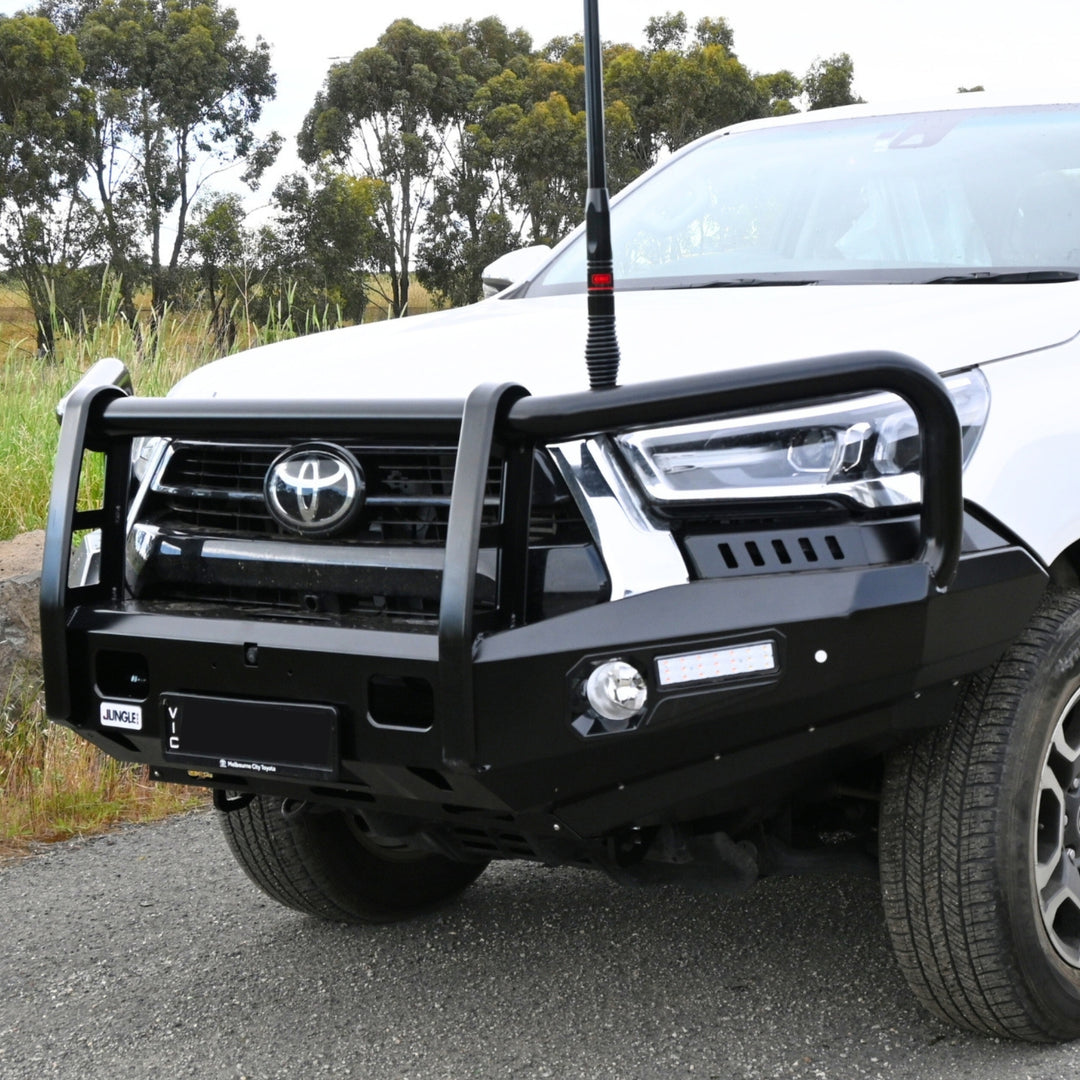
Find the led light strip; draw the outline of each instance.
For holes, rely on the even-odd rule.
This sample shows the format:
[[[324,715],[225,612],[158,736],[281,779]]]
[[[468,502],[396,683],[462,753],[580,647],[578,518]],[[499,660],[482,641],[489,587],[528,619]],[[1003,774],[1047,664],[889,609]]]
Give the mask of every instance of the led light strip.
[[[667,657],[657,657],[658,678],[660,686],[671,686],[708,680],[719,680],[763,672],[776,671],[777,665],[774,644],[770,642],[758,642],[747,645]]]

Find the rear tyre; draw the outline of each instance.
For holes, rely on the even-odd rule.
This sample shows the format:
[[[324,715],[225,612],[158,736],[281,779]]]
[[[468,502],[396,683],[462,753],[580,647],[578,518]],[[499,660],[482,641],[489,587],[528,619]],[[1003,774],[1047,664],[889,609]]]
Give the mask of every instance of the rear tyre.
[[[233,855],[249,877],[264,893],[285,906],[332,922],[379,923],[403,920],[446,902],[468,887],[483,871],[487,863],[457,862],[440,855],[377,843],[364,832],[360,821],[349,812],[324,808],[297,813],[283,814],[284,799],[257,795],[247,805],[220,815],[222,828]]]
[[[881,878],[886,919],[900,968],[922,1004],[937,1016],[974,1031],[1032,1041],[1064,1041],[1080,1036],[1080,714],[1080,589],[1049,592],[1028,626],[995,666],[971,678],[949,724],[894,755],[886,770],[881,813]]]

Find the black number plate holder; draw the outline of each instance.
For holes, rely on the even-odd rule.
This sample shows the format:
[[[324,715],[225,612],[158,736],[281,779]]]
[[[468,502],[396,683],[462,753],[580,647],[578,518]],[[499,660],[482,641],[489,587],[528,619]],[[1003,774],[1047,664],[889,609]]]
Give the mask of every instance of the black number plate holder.
[[[271,777],[333,779],[338,773],[338,709],[325,705],[240,699],[166,692],[160,699],[164,757],[170,762],[212,772],[225,771]]]

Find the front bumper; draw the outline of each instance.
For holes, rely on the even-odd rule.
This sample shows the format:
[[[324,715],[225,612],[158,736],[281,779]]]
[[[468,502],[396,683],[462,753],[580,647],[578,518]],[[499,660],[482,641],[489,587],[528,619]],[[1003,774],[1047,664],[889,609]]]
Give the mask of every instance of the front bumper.
[[[119,758],[147,763],[156,777],[349,805],[383,820],[502,835],[598,837],[629,827],[701,818],[775,799],[948,714],[957,678],[990,662],[1022,628],[1045,586],[1046,574],[1028,552],[972,517],[965,522],[959,492],[959,430],[946,393],[918,364],[891,356],[858,356],[785,365],[783,370],[659,383],[596,394],[533,400],[517,387],[480,387],[461,408],[317,403],[300,412],[252,404],[129,400],[107,380],[92,380],[68,399],[46,548],[42,609],[48,712]],[[896,391],[912,403],[923,429],[927,469],[916,558],[895,564],[693,581],[521,626],[522,537],[528,502],[518,480],[508,482],[499,543],[499,622],[478,634],[472,622],[484,477],[495,441],[511,450],[506,459],[530,461],[533,444],[581,438],[614,429],[784,401],[883,388]],[[294,438],[403,426],[460,431],[437,633],[415,633],[385,622],[351,627],[225,616],[221,612],[139,603],[122,592],[130,441],[136,435],[272,431]],[[231,700],[239,716],[289,704],[324,707],[330,750],[316,764],[247,758],[222,743],[221,754],[189,754],[170,719],[180,701]],[[649,682],[649,710],[633,730],[588,736],[575,721],[584,707],[581,686],[594,665],[615,656],[634,663]],[[663,686],[656,671],[659,658],[765,642],[772,645],[777,669],[729,679]],[[67,559],[74,529],[102,528],[101,582],[70,588]],[[78,462],[87,446],[107,451],[106,500],[99,511],[76,512]],[[138,706],[138,726],[103,722],[102,706]],[[400,724],[382,700],[388,690],[412,702]]]

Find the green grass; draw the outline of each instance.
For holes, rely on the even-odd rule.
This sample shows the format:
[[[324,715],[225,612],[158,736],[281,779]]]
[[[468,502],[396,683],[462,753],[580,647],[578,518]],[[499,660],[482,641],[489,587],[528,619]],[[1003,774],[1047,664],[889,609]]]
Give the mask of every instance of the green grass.
[[[0,857],[26,852],[33,844],[98,833],[124,822],[155,820],[177,812],[205,805],[208,799],[202,790],[150,783],[144,768],[122,764],[104,755],[70,731],[47,722],[37,688],[24,678],[12,684],[0,707]]]
[[[47,513],[52,470],[59,432],[55,414],[56,403],[78,380],[90,365],[86,360],[69,357],[46,363],[38,359],[10,354],[0,367],[0,539],[8,539],[23,532],[43,527]],[[141,394],[161,394],[182,375],[211,357],[181,354],[156,364],[140,363],[129,358]]]
[[[210,333],[208,316],[201,311],[167,314],[154,356],[142,356],[137,333],[117,314],[118,296],[103,292],[101,304],[105,317],[90,333],[76,333],[67,328],[57,336],[56,355],[44,361],[35,354],[32,316],[17,291],[0,288],[0,541],[45,525],[52,469],[59,430],[55,420],[55,405],[97,359],[114,356],[127,364],[139,395],[160,396],[184,375],[217,357]],[[296,312],[283,305],[260,326],[242,323],[233,352],[296,335],[296,327],[318,328],[323,322],[318,312]],[[417,314],[431,308],[427,293],[415,284],[410,297],[410,310]],[[384,318],[386,313],[371,305],[369,318]]]
[[[42,528],[47,514],[51,476],[59,432],[54,407],[98,358],[115,357],[127,364],[140,394],[160,395],[186,373],[214,358],[204,315],[166,318],[156,356],[142,356],[134,329],[113,314],[88,333],[63,332],[57,338],[56,355],[43,360],[34,353],[32,334],[17,335],[23,324],[15,319],[17,294],[0,291],[0,340],[7,342],[6,354],[0,354],[0,539],[8,539],[24,531]]]

